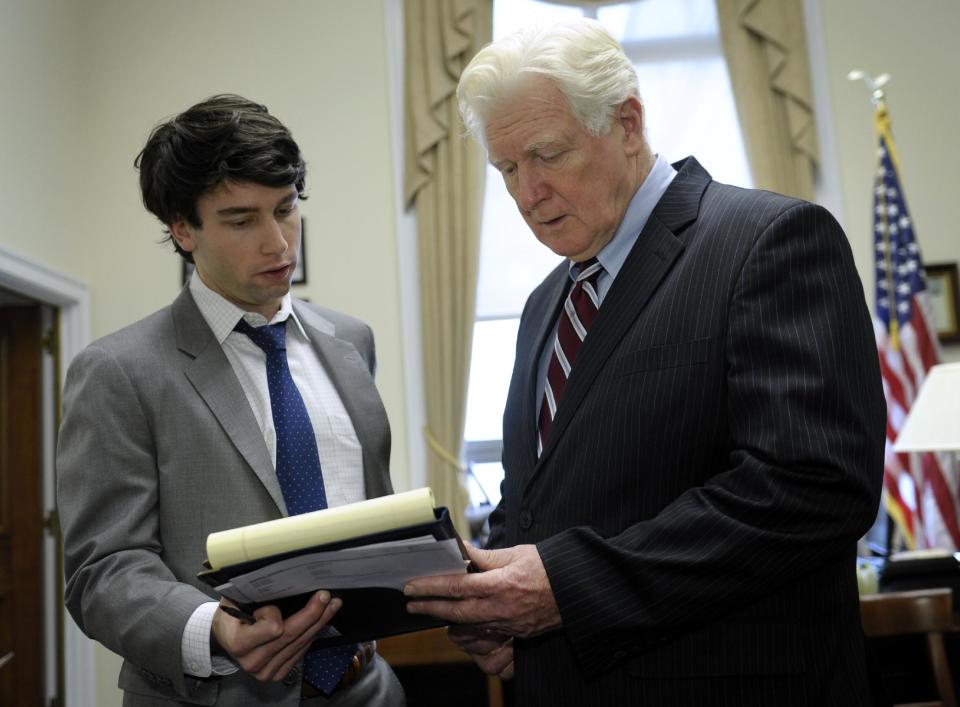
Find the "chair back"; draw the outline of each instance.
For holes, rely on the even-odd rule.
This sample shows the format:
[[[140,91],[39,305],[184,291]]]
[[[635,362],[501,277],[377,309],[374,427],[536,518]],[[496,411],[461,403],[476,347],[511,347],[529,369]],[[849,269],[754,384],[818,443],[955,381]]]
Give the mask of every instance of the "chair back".
[[[862,596],[860,600],[861,616],[865,635],[872,637],[885,637],[912,634],[926,634],[932,670],[941,702],[944,707],[957,707],[956,694],[944,643],[943,632],[954,628],[952,593],[950,588],[936,588],[911,591],[893,592]]]

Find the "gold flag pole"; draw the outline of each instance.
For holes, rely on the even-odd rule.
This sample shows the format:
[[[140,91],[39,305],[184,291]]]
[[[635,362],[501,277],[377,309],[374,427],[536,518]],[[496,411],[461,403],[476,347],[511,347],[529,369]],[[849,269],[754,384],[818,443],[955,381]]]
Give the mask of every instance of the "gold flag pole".
[[[890,120],[887,110],[885,88],[892,77],[887,72],[875,77],[861,70],[852,70],[847,75],[848,81],[863,81],[870,91],[870,100],[874,107],[874,126],[878,144],[884,144],[895,170],[899,174],[899,163],[893,144]],[[887,293],[893,293],[892,247],[887,220],[886,195],[879,169],[875,181],[878,210],[878,219],[881,224],[887,286]],[[887,542],[890,549],[902,541],[912,550],[915,546],[915,538],[913,529],[899,506],[885,493],[884,505],[889,515],[894,521],[889,531],[892,535]],[[899,325],[896,315],[890,317],[888,328],[888,335],[891,348],[896,351],[900,349]]]
[[[861,70],[850,70],[847,76],[848,80],[854,81],[861,80],[867,85],[871,92],[871,100],[875,107],[879,107],[884,103],[885,95],[883,88],[890,81],[891,75],[887,73],[880,74],[879,76],[875,77]]]
[[[852,81],[862,80],[871,91],[871,101],[875,107],[874,124],[877,137],[882,140],[890,156],[895,170],[899,174],[900,170],[899,163],[893,144],[890,121],[886,106],[884,88],[889,82],[891,77],[888,72],[875,77],[861,70],[851,70],[846,77]],[[887,226],[886,193],[881,189],[877,189],[878,201],[881,207],[880,218],[883,227],[888,293],[893,293],[893,278],[891,256],[891,245]],[[899,350],[899,327],[896,317],[891,317],[889,325],[889,336],[891,345],[895,350]],[[877,176],[879,187],[883,181]]]

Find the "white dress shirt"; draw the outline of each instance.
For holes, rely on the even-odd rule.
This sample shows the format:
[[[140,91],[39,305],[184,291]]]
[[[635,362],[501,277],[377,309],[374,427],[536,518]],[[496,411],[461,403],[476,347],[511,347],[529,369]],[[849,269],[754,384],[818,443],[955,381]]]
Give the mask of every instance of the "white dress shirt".
[[[243,310],[206,286],[195,271],[189,283],[190,291],[202,315],[220,344],[237,377],[259,425],[272,461],[276,465],[276,439],[266,373],[266,354],[247,336],[233,329],[241,318],[254,327],[286,321],[287,360],[292,377],[302,397],[314,429],[328,506],[337,506],[365,500],[361,447],[351,420],[333,383],[310,343],[307,335],[292,309],[290,293],[283,298],[280,309],[270,321],[261,315]],[[211,657],[210,646],[211,626],[218,603],[210,602],[198,607],[187,622],[182,639],[182,660],[184,673],[199,677],[228,674],[237,671],[236,665],[224,657]]]

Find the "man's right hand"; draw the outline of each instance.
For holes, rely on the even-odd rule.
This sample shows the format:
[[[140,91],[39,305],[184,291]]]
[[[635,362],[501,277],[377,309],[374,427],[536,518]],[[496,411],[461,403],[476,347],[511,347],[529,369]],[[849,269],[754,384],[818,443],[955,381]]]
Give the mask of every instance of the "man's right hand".
[[[269,605],[258,609],[252,614],[256,620],[253,624],[246,623],[219,610],[215,612],[212,629],[213,639],[243,670],[262,681],[281,681],[305,655],[315,637],[332,619],[343,603],[339,598],[331,598],[328,591],[319,591],[312,596],[303,609],[284,619],[276,606]],[[221,598],[221,605],[234,605],[228,599]]]
[[[455,624],[448,627],[448,636],[459,648],[469,654],[484,672],[491,675],[496,675],[505,680],[511,679],[514,673],[513,656],[513,638],[487,629],[483,629],[476,626]]]

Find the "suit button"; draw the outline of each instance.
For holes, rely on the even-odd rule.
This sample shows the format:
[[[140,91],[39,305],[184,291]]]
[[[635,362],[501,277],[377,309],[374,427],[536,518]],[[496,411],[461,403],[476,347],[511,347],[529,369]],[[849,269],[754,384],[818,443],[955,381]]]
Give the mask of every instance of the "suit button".
[[[613,660],[618,662],[621,661],[627,657],[626,651],[618,650],[613,655]]]
[[[533,524],[533,517],[531,512],[527,510],[520,511],[519,520],[519,524],[522,530],[528,530]]]

